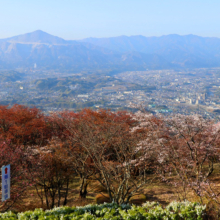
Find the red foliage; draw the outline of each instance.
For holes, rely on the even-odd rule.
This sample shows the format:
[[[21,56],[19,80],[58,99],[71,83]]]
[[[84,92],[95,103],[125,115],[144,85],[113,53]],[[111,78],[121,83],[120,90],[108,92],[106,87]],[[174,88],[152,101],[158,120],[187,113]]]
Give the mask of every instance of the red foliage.
[[[44,143],[48,137],[49,132],[46,121],[44,116],[39,109],[35,108],[30,108],[19,105],[15,105],[9,109],[8,106],[0,106],[0,131],[1,137],[7,140],[10,140],[11,143],[19,145],[40,145]]]
[[[10,199],[3,203],[1,209],[6,210],[13,206],[14,207],[20,206],[21,203],[22,205],[22,201],[27,195],[27,189],[31,184],[31,182],[28,177],[27,166],[28,166],[26,158],[27,156],[21,147],[12,145],[12,144],[4,142],[5,141],[0,141],[0,168],[1,166],[10,164],[11,166],[11,194]]]

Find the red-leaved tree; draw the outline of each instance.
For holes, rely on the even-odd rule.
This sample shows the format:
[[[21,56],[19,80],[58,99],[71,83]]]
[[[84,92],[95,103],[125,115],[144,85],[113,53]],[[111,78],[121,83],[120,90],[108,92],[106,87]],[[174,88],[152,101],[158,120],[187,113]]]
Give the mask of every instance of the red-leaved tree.
[[[13,207],[14,209],[22,207],[24,199],[27,198],[28,194],[28,190],[31,185],[32,187],[32,180],[29,178],[27,170],[28,170],[27,156],[24,152],[23,148],[18,146],[12,145],[11,143],[0,140],[0,168],[1,166],[10,164],[11,168],[11,174],[10,185],[11,183],[10,192],[10,199],[5,201],[1,205],[1,211],[5,211]]]

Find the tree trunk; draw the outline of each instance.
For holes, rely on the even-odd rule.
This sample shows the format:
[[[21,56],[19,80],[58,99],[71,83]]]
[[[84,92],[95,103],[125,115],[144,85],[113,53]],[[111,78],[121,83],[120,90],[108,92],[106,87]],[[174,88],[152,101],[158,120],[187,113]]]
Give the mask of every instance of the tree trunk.
[[[86,199],[87,193],[88,182],[87,181],[85,178],[83,178],[81,184],[80,188],[79,197],[82,199]]]
[[[66,190],[64,200],[63,205],[64,207],[67,203],[67,199],[69,187],[69,177],[67,180],[66,186]]]

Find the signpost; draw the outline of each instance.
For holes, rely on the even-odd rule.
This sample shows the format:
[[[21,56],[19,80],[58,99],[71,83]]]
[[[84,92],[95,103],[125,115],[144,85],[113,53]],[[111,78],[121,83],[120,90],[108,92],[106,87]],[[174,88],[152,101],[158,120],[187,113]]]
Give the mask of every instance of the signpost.
[[[10,198],[10,163],[9,165],[3,166],[2,167],[2,202],[3,202],[8,199]]]

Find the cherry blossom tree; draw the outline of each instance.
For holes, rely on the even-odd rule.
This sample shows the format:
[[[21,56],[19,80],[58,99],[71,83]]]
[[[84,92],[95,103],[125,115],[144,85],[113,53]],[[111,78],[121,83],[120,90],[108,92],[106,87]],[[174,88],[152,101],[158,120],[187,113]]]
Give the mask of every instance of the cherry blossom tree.
[[[136,161],[138,165],[144,161],[149,152],[149,148],[153,149],[158,170],[160,170],[164,180],[179,188],[181,185],[184,193],[182,198],[186,200],[186,193],[187,189],[191,189],[201,200],[203,196],[210,196],[210,182],[209,178],[213,172],[215,162],[219,161],[219,148],[220,126],[211,120],[205,119],[198,115],[194,115],[188,116],[176,114],[169,117],[158,116],[158,117],[144,113],[138,112],[134,118],[140,122],[138,126],[133,129],[135,130],[142,129],[146,129],[147,133],[146,139],[139,143],[139,148],[143,153],[142,159],[140,161]],[[171,178],[168,174],[175,174],[179,181],[175,178]],[[212,193],[213,198],[216,199],[216,194]]]

